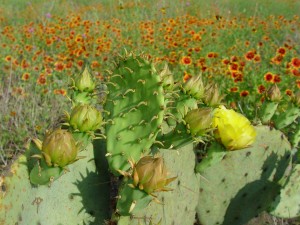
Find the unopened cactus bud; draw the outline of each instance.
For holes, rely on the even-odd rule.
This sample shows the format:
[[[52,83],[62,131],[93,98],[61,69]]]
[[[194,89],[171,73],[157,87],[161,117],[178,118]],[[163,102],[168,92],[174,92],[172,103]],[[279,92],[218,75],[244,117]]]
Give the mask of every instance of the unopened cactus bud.
[[[172,189],[166,187],[169,183],[176,179],[176,177],[171,178],[167,178],[168,173],[164,164],[163,157],[158,157],[146,156],[142,158],[141,158],[135,166],[134,165],[133,172],[133,185],[144,191],[149,194],[160,191],[167,191]]]
[[[184,120],[186,123],[189,130],[193,136],[202,136],[206,134],[207,132],[211,130],[212,126],[212,109],[210,108],[198,108],[200,109],[195,109],[188,112],[184,119]]]
[[[82,92],[93,92],[95,88],[95,82],[94,82],[90,73],[87,66],[86,66],[82,74],[79,74],[74,80],[74,84],[75,88]]]
[[[256,133],[255,129],[251,124],[249,120],[241,114],[238,113],[233,110],[226,109],[224,106],[220,106],[220,107],[214,110],[213,121],[213,126],[216,130],[215,131],[215,138],[221,142],[225,146],[227,150],[236,150],[245,148],[251,145],[255,141]]]
[[[292,98],[292,103],[293,103],[298,107],[300,107],[300,91],[297,91],[299,92],[295,92],[297,93],[293,95]]]
[[[272,86],[267,90],[266,94],[266,98],[273,102],[279,102],[281,99],[281,94],[280,90],[276,84]]]
[[[81,132],[94,131],[100,127],[102,123],[102,117],[100,112],[94,107],[90,105],[86,104],[82,105],[78,105],[74,108],[73,109],[70,116],[70,120],[69,122],[71,126],[72,126],[74,130],[78,130]]]
[[[172,73],[169,68],[167,63],[166,63],[163,69],[160,73],[160,77],[161,77],[163,85],[163,87],[167,89],[171,89],[172,90],[174,86],[174,78]]]
[[[203,98],[205,89],[202,81],[202,77],[199,75],[195,76],[192,76],[185,84],[184,82],[183,91],[186,93],[190,95],[195,98],[195,99],[200,100]]]
[[[225,96],[220,94],[219,89],[217,85],[212,83],[213,84],[208,84],[205,88],[204,103],[207,105],[212,107],[216,107],[220,105],[222,100],[223,100],[224,97]]]
[[[72,135],[71,133],[66,130],[61,129],[57,129],[52,132],[47,134],[46,134],[45,138],[42,144],[42,148],[41,150],[48,166],[53,166],[51,165],[63,167],[75,161],[77,156],[78,150],[75,140]]]

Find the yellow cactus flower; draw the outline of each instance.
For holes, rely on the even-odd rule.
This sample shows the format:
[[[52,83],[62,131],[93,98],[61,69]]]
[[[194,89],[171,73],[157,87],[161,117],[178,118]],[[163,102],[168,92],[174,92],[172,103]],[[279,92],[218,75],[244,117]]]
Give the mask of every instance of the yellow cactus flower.
[[[236,150],[248,147],[250,145],[255,141],[256,133],[255,129],[251,124],[249,120],[241,114],[238,113],[233,110],[226,109],[224,106],[220,106],[219,108],[215,109],[213,119],[213,126],[216,130],[215,131],[215,138],[221,142],[225,146],[227,150]]]

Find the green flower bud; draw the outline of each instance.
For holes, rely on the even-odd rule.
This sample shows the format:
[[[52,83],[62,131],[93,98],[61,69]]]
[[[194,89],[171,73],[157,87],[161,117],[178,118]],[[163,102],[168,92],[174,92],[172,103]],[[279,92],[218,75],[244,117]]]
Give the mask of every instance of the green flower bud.
[[[73,129],[78,130],[81,132],[94,131],[99,128],[102,123],[102,116],[100,112],[94,107],[90,105],[86,104],[82,104],[84,105],[78,105],[74,108],[73,109],[71,113],[69,122]]]
[[[199,75],[195,76],[193,76],[185,83],[184,84],[183,89],[184,93],[186,93],[190,95],[195,98],[195,99],[200,100],[203,98],[205,89],[202,81],[202,77]]]
[[[57,129],[52,132],[47,134],[46,134],[45,138],[42,144],[42,148],[41,150],[46,161],[47,165],[51,166],[51,165],[63,167],[75,161],[78,152],[78,148],[76,145],[75,139],[73,137],[71,133],[66,130],[58,129]]]
[[[133,171],[133,185],[138,188],[145,191],[146,193],[150,194],[154,192],[171,190],[171,189],[164,187],[166,186],[171,182],[177,178],[175,177],[171,178],[167,178],[168,173],[164,164],[163,157],[158,157],[146,156],[142,158],[141,158],[138,163],[134,166]]]
[[[210,108],[200,108],[198,109],[194,109],[188,112],[184,119],[186,123],[188,128],[193,136],[202,136],[206,133],[211,130],[212,126],[212,109]]]
[[[166,63],[163,70],[160,72],[160,76],[162,80],[163,84],[163,87],[167,89],[171,89],[172,90],[174,86],[174,78],[172,73],[169,68],[167,63]]]
[[[88,70],[88,67],[86,66],[82,74],[79,74],[74,80],[74,84],[75,88],[82,92],[93,92],[95,88],[95,82],[94,82],[90,73]]]
[[[293,95],[292,98],[292,103],[293,103],[298,107],[300,107],[300,91],[297,91],[299,92],[295,92],[297,93]]]
[[[272,86],[267,90],[266,94],[266,98],[269,100],[273,102],[279,102],[281,99],[281,95],[280,90],[276,84]]]
[[[209,106],[214,107],[218,106],[220,105],[222,100],[224,96],[220,94],[219,89],[217,85],[218,84],[210,84],[205,87],[204,103]]]

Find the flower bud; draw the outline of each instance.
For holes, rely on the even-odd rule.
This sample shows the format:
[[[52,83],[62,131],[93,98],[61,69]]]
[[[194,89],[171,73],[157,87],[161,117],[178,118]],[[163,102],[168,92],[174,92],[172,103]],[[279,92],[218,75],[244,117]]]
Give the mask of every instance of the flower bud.
[[[74,80],[74,84],[75,88],[82,92],[84,91],[87,92],[93,92],[95,87],[95,83],[92,78],[90,72],[88,71],[88,67],[86,66],[82,74],[79,74]]]
[[[194,109],[188,112],[184,119],[186,123],[188,128],[193,136],[202,136],[209,131],[212,127],[212,109],[207,107],[208,108],[204,108]]]
[[[161,77],[164,88],[169,89],[171,89],[172,90],[174,86],[174,78],[172,73],[169,68],[167,63],[166,63],[163,70],[160,73],[160,77]]]
[[[185,93],[186,93],[192,96],[196,99],[199,100],[203,98],[205,89],[202,81],[202,77],[199,75],[195,76],[193,76],[189,79],[188,79],[186,83],[184,83],[183,89]]]
[[[73,129],[78,130],[81,132],[92,131],[94,131],[99,128],[102,123],[102,116],[100,112],[94,107],[90,105],[86,104],[82,104],[84,105],[77,105],[72,111],[70,116],[70,120],[69,122]]]
[[[292,103],[293,103],[298,107],[300,107],[300,91],[297,91],[299,92],[295,92],[297,93],[293,95],[292,98]]]
[[[218,84],[208,84],[205,88],[204,103],[209,106],[214,107],[215,107],[221,104],[221,102],[224,96],[220,94],[219,89],[217,85]]]
[[[45,138],[42,144],[42,148],[41,150],[44,156],[47,165],[51,166],[51,165],[63,167],[75,161],[78,151],[75,140],[72,135],[71,133],[66,130],[58,129],[57,129],[52,132],[47,134],[46,134]]]
[[[138,163],[134,166],[133,171],[133,185],[144,191],[149,194],[159,191],[166,191],[171,190],[171,189],[164,187],[166,186],[171,182],[177,178],[175,177],[171,178],[167,178],[167,171],[162,157],[158,157],[146,156],[142,158],[141,158]]]
[[[255,129],[251,124],[249,120],[241,114],[238,113],[233,110],[229,110],[224,107],[225,106],[221,106],[214,110],[213,121],[213,127],[216,128],[215,133],[215,138],[221,142],[228,150],[236,150],[248,147],[250,145],[255,141],[256,133]]]
[[[276,84],[272,86],[267,90],[266,95],[267,99],[269,99],[271,101],[275,102],[279,102],[281,99],[281,95],[280,90]]]

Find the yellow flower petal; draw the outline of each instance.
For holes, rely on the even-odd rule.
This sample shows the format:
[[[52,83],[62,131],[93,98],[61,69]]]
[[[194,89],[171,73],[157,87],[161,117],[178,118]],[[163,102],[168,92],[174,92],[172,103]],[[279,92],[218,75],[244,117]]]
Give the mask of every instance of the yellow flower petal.
[[[241,114],[238,113],[233,110],[226,109],[224,106],[220,106],[219,108],[215,109],[214,113],[213,122],[213,127],[216,128],[215,134],[215,138],[221,142],[228,150],[234,150],[241,149],[247,147],[252,144],[255,140],[256,132],[254,128],[251,124],[249,120]]]

